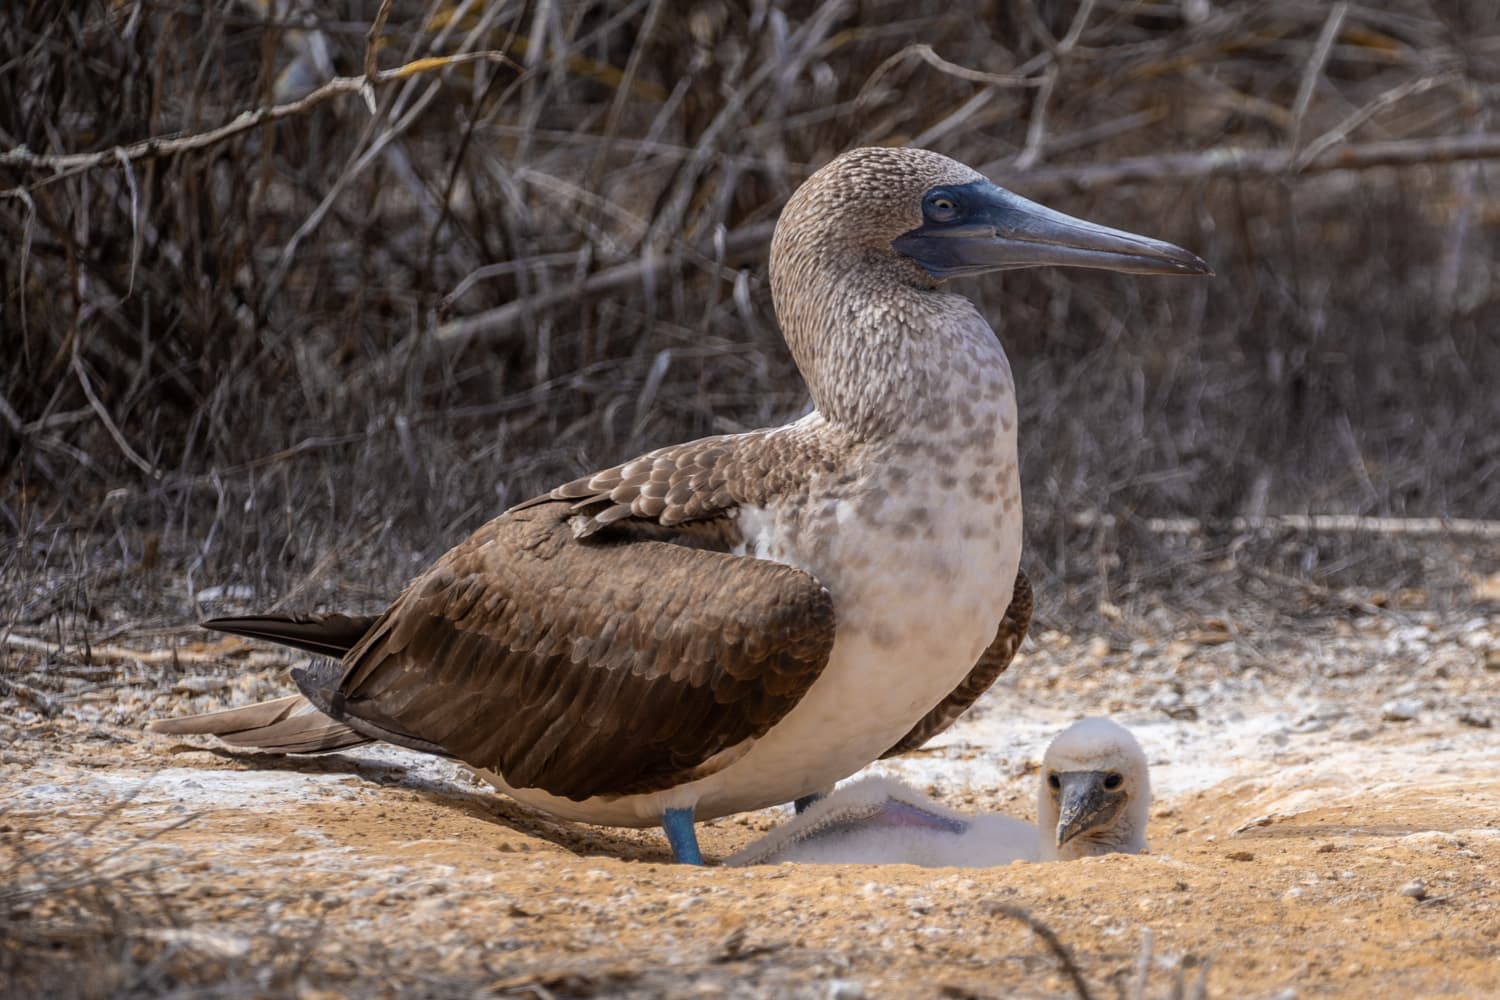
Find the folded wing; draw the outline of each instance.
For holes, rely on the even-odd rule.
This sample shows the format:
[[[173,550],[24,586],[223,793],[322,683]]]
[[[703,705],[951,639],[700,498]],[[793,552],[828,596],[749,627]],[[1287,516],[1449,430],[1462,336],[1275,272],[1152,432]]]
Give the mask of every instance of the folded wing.
[[[574,799],[665,789],[712,766],[712,759],[766,732],[802,697],[825,665],[835,636],[832,597],[812,576],[788,566],[666,542],[624,537],[576,538],[569,503],[554,501],[515,510],[491,522],[416,580],[345,658],[345,673],[331,692],[305,691],[328,715],[374,737],[449,755],[502,775],[507,783]]]

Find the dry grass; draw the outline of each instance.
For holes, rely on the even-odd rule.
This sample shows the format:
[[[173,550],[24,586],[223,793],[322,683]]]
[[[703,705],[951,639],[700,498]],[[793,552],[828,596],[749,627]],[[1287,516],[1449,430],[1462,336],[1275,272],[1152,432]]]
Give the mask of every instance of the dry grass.
[[[1044,623],[1105,625],[1162,601],[1208,608],[1247,598],[1278,608],[1365,612],[1372,588],[1400,600],[1456,601],[1479,553],[1362,535],[1232,530],[1229,517],[1302,512],[1485,518],[1500,510],[1500,283],[1496,167],[1484,161],[1331,172],[1311,160],[1346,141],[1435,140],[1499,132],[1500,9],[1490,0],[1350,6],[1294,0],[896,2],[669,0],[396,1],[383,28],[379,65],[488,48],[511,58],[420,74],[375,89],[375,113],[354,93],[192,151],[121,162],[109,150],[150,137],[204,132],[250,109],[294,101],[334,74],[361,74],[378,0],[299,6],[285,0],[15,0],[0,6],[0,633],[17,626],[71,647],[188,628],[210,586],[235,607],[378,606],[415,568],[507,504],[585,470],[673,440],[779,422],[802,411],[806,396],[777,333],[766,280],[765,242],[783,199],[818,165],[853,144],[917,143],[951,154],[1061,209],[1183,243],[1216,265],[1217,281],[1177,282],[1038,270],[968,283],[1010,351],[1021,389],[1029,571],[1037,581]],[[285,995],[343,975],[307,925],[225,941],[183,925],[157,873],[75,842],[30,856],[0,819],[0,975],[16,995]],[[110,682],[90,652],[43,662],[0,646],[0,696],[49,720],[84,686]],[[1089,169],[1129,158],[1235,149],[1284,152],[1308,171],[1170,169],[1148,158],[1128,184],[1103,186]],[[401,982],[407,995],[458,995],[483,984],[401,980],[367,948],[369,982]],[[57,172],[3,158],[21,146],[36,154],[103,153],[98,168]],[[535,982],[558,995],[626,991],[603,969],[597,982]],[[1204,518],[1209,529],[1186,537],[1149,529],[1143,516]],[[682,974],[658,969],[636,992],[685,990]]]
[[[352,94],[200,150],[71,172],[0,165],[1,316],[7,361],[0,383],[5,619],[99,630],[96,593],[129,594],[131,619],[190,616],[193,590],[235,584],[255,606],[377,601],[414,567],[506,504],[581,471],[675,439],[778,422],[801,411],[805,394],[777,334],[765,277],[765,240],[782,200],[817,165],[852,144],[914,142],[950,153],[1066,210],[1178,241],[1212,260],[1221,277],[1202,283],[1039,271],[970,283],[1014,359],[1023,399],[1029,559],[1052,615],[1074,616],[1222,575],[1229,554],[1336,587],[1353,575],[1424,587],[1430,574],[1361,555],[1363,540],[1213,538],[1184,551],[1130,525],[1135,516],[1332,512],[1483,517],[1500,508],[1500,359],[1487,334],[1500,318],[1493,166],[1483,162],[1282,176],[1189,176],[1096,188],[1076,169],[1134,156],[1242,147],[1312,153],[1336,143],[1490,132],[1500,67],[1500,15],[1485,1],[1346,7],[1305,2],[912,4],[878,1],[756,4],[579,1],[392,5],[378,62],[496,49],[514,62],[470,64],[378,87],[374,113]],[[103,0],[63,6],[30,0],[0,11],[0,148],[69,154],[219,126],[244,110],[295,99],[334,73],[361,73],[375,0],[302,11],[282,2]]]

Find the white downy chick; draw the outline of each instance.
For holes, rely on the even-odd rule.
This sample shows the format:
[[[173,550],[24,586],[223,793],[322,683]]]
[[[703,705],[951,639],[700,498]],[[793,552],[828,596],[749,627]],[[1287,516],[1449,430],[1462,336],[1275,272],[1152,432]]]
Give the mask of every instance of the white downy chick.
[[[1138,853],[1146,849],[1145,828],[1151,799],[1146,758],[1129,731],[1108,719],[1090,717],[1072,725],[1052,741],[1045,754],[1039,780],[1038,811],[1041,826],[999,814],[971,816],[950,809],[897,780],[874,776],[848,784],[725,861],[727,865],[738,866],[794,862],[814,864],[910,864],[931,867],[990,867],[1018,861],[1066,860],[1113,852]]]

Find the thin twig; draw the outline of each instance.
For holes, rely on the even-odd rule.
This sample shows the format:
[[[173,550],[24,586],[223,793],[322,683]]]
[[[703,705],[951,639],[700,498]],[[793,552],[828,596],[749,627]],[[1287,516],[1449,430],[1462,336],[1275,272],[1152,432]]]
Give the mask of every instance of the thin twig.
[[[967,124],[975,114],[991,102],[996,92],[992,87],[977,91],[958,108],[918,135],[910,143],[917,147],[928,147],[953,131]]]
[[[1014,177],[1029,194],[1089,189],[1127,183],[1164,183],[1218,176],[1274,176],[1293,170],[1294,154],[1287,149],[1257,150],[1222,148],[1196,153],[1142,157],[1093,166],[1044,168]],[[668,274],[691,258],[686,253],[630,261],[594,274],[579,285],[552,289],[484,312],[450,321],[436,330],[435,341],[445,345],[467,343],[470,336],[488,340],[504,337],[524,316]],[[1301,169],[1303,173],[1500,158],[1500,133],[1477,134],[1362,144],[1330,150]],[[738,229],[728,237],[729,250],[739,254],[753,253],[769,243],[774,224],[764,223]],[[994,175],[1016,174],[1011,164],[988,164],[982,171]]]
[[[470,316],[454,320],[439,327],[435,336],[438,343],[455,345],[468,342],[469,338],[477,336],[486,341],[504,337],[528,312],[543,311],[568,302],[574,302],[633,284],[655,281],[679,267],[689,259],[691,255],[684,253],[638,258],[594,274],[579,285],[558,288]],[[725,254],[732,255],[753,251],[770,241],[773,223],[762,223],[736,230],[725,238]]]
[[[1071,981],[1080,1000],[1093,1000],[1091,992],[1069,949],[1063,945],[1051,928],[1023,909],[1005,904],[992,903],[986,908],[993,914],[1006,916],[1026,924],[1046,945],[1056,958]]]
[[[1187,1000],[1206,1000],[1207,992],[1207,980],[1212,959],[1209,955],[1201,960],[1197,979]]]
[[[130,445],[96,393],[79,356],[75,352],[71,360],[71,366],[88,401],[111,437],[124,456],[150,478],[157,479],[161,478],[161,472],[153,466]]]
[[[856,98],[856,105],[867,100],[876,85],[896,64],[914,56],[921,59],[939,71],[956,78],[993,87],[1009,87],[1032,88],[1041,86],[1042,78],[1011,74],[996,74],[973,69],[951,62],[937,55],[930,45],[919,43],[907,46],[883,60],[867,78]]]
[[[1049,65],[1044,73],[1042,84],[1034,100],[1028,123],[1027,135],[1024,147],[1014,160],[1013,167],[1019,171],[1029,170],[1039,159],[1045,137],[1045,129],[1047,114],[1060,71],[1058,62]]]
[[[1150,927],[1144,925],[1141,929],[1141,943],[1137,958],[1135,979],[1131,995],[1131,1000],[1144,1000],[1146,987],[1149,979],[1153,947],[1153,935]]]
[[[277,264],[266,281],[266,294],[275,294],[281,287],[294,261],[298,249],[305,238],[317,229],[349,183],[358,176],[398,137],[418,119],[440,90],[441,82],[434,81],[395,124],[381,133],[364,153],[336,179],[314,210],[294,232],[282,248]]]
[[[1389,89],[1354,112],[1336,126],[1314,140],[1294,159],[1291,169],[1295,171],[1303,171],[1324,153],[1343,142],[1360,126],[1380,112],[1410,97],[1423,93],[1440,85],[1453,83],[1455,78],[1444,75],[1419,78]]]
[[[1159,534],[1200,535],[1213,531],[1230,532],[1237,534],[1276,531],[1293,531],[1330,534],[1370,534],[1404,537],[1455,537],[1500,538],[1500,520],[1452,519],[1425,517],[1375,517],[1356,515],[1313,514],[1309,515],[1272,515],[1257,517],[1234,517],[1220,522],[1193,518],[1144,518],[1134,522],[1151,532]],[[1072,521],[1077,527],[1090,528],[1100,524],[1114,524],[1114,515],[1085,512],[1075,516]]]
[[[375,79],[378,74],[377,54],[382,33],[389,16],[392,5],[392,0],[382,0],[380,7],[366,34],[366,46],[364,58],[364,72],[367,79]]]
[[[1077,44],[1091,16],[1096,0],[1083,0],[1076,13],[1065,36],[1057,45],[1057,55],[1064,56],[1071,53]]]
[[[1312,581],[1276,572],[1245,562],[1235,561],[1235,566],[1248,575],[1281,590],[1296,590],[1315,603],[1347,612],[1358,612],[1372,616],[1389,615],[1388,610],[1370,602],[1347,596]]]
[[[1319,80],[1347,14],[1349,5],[1345,0],[1341,0],[1330,11],[1317,41],[1312,55],[1305,69],[1293,107],[1290,145],[1294,150],[1299,147],[1302,124],[1309,108]]]
[[[36,154],[23,146],[0,152],[0,167],[17,167],[35,170],[53,170],[54,174],[28,186],[32,188],[122,159],[132,161],[169,156],[210,147],[264,124],[301,114],[335,97],[359,92],[367,77],[362,76],[333,78],[298,100],[244,111],[226,124],[204,132],[153,137],[130,144],[92,153],[54,154]],[[487,50],[417,59],[395,68],[377,72],[369,82],[380,85],[473,62],[490,62],[516,66],[504,52]],[[0,194],[21,198],[19,187]]]
[[[26,208],[19,258],[17,302],[19,307],[22,344],[30,345],[27,307],[26,276],[29,269],[29,261],[36,215],[36,203],[29,193],[20,187],[7,192],[0,192],[0,196],[8,195],[22,201]]]
[[[1015,169],[1028,170],[1040,159],[1045,141],[1046,124],[1053,94],[1068,58],[1085,28],[1093,10],[1095,0],[1084,0],[1076,13],[1062,41],[1054,42],[1041,24],[1032,4],[1025,5],[1038,23],[1037,28],[1052,53],[1054,60],[1044,73],[1043,81],[1033,105],[1024,148],[1015,160]]]
[[[140,222],[140,202],[138,188],[133,168],[128,158],[122,156],[119,147],[115,147],[115,154],[122,167],[130,198],[130,211],[132,232],[131,249],[126,298],[133,293],[134,283],[142,245],[142,232]]]
[[[179,663],[199,665],[221,665],[232,655],[238,668],[283,664],[287,656],[265,651],[249,651],[243,656],[234,655],[249,647],[239,639],[219,640],[210,647],[197,649],[172,648],[141,650],[115,645],[91,646],[85,657],[79,648],[20,634],[12,633],[0,637],[0,645],[23,650],[70,658],[85,659],[92,663],[134,663],[152,665]]]
[[[1352,144],[1324,150],[1302,163],[1290,150],[1222,147],[1196,152],[1137,157],[1104,164],[1043,168],[1022,175],[1002,160],[981,167],[985,174],[1024,183],[1028,193],[1086,190],[1132,183],[1176,183],[1219,176],[1249,177],[1282,175],[1290,172],[1309,173],[1436,164],[1473,160],[1500,159],[1500,133],[1479,133]]]

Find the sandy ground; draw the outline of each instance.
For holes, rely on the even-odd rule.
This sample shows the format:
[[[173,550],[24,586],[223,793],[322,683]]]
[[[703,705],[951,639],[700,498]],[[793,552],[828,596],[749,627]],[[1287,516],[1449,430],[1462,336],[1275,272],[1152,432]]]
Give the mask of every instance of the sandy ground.
[[[303,759],[232,755],[139,732],[144,720],[284,693],[284,661],[236,641],[200,643],[192,635],[90,651],[47,651],[44,640],[13,637],[0,730],[0,920],[13,986],[81,995],[180,988],[246,995],[806,996],[1071,996],[1081,992],[1044,940],[1010,911],[1024,911],[1060,938],[1092,996],[1337,997],[1500,996],[1500,614],[1481,600],[1471,616],[1400,610],[1318,617],[1292,627],[1156,613],[1108,637],[1078,638],[1043,629],[972,715],[917,756],[882,766],[960,809],[1032,816],[1037,763],[1048,737],[1080,714],[1110,714],[1133,729],[1150,756],[1156,790],[1148,854],[981,870],[846,866],[697,870],[669,864],[661,835],[559,824],[489,792],[454,765],[390,749]],[[705,824],[700,835],[710,858],[727,856],[784,818],[774,810]],[[84,883],[99,892],[92,911],[77,898]]]

